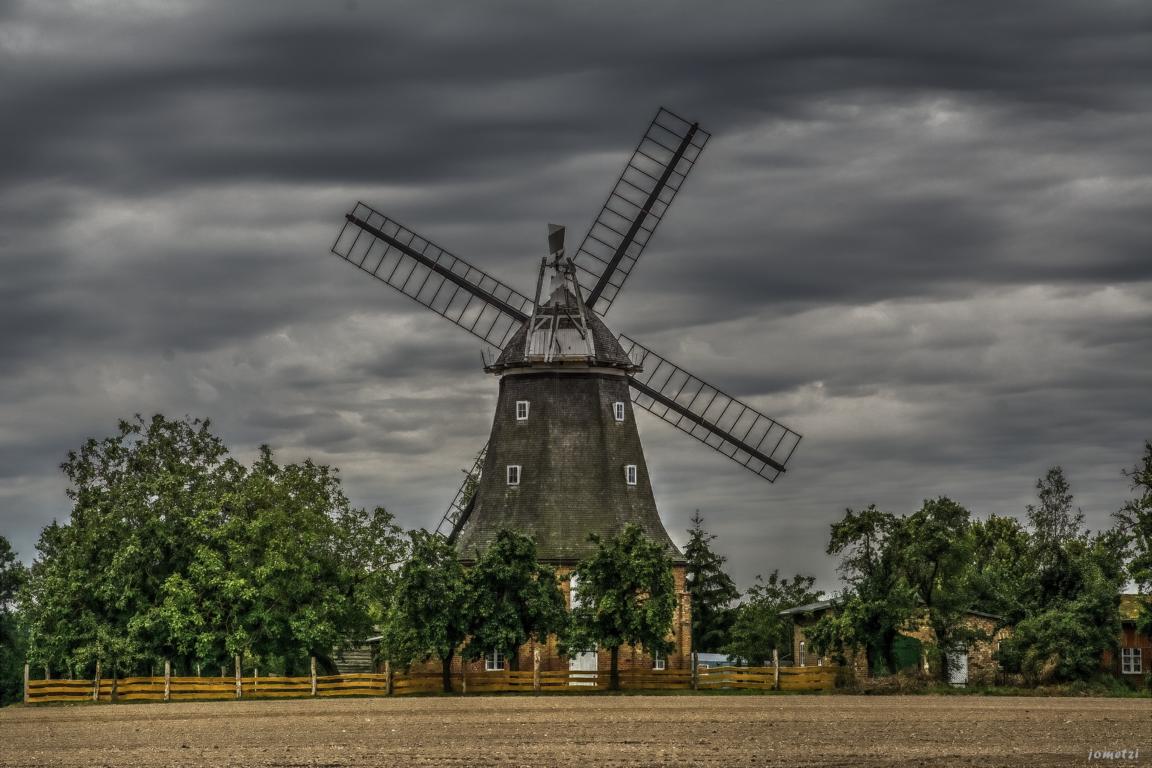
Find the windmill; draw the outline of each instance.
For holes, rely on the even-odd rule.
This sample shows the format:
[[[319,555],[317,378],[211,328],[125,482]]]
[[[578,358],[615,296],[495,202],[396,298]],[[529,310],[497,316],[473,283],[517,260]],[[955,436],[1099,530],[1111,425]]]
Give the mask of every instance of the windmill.
[[[609,311],[710,137],[700,126],[661,108],[654,117],[574,256],[566,255],[563,226],[549,225],[548,254],[540,263],[533,297],[523,294],[360,201],[347,216],[332,252],[471,333],[498,351],[486,356],[485,370],[500,377],[500,393],[490,438],[440,523],[439,532],[455,543],[463,559],[472,560],[503,527],[534,536],[541,561],[574,564],[590,552],[589,533],[611,535],[631,521],[679,557],[658,516],[632,408],[639,406],[772,483],[784,471],[801,435],[688,372],[627,335],[614,335],[600,318]]]

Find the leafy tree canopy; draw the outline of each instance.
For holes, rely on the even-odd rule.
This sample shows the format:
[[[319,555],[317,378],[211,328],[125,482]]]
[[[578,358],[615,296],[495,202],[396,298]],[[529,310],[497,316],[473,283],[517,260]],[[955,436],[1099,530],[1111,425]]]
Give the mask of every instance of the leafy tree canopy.
[[[410,555],[400,569],[386,612],[382,648],[385,657],[402,666],[436,657],[441,661],[444,691],[451,691],[451,663],[457,649],[466,638],[468,627],[466,610],[467,594],[465,574],[454,547],[441,537],[422,530],[410,531]]]
[[[512,670],[519,669],[518,649],[530,640],[545,643],[549,634],[561,635],[565,632],[568,616],[563,595],[558,585],[555,569],[538,563],[535,544],[531,538],[509,530],[501,530],[483,554],[467,572],[466,580],[468,632],[470,638],[464,654],[469,658],[479,658],[493,650],[498,650],[508,659]]]
[[[233,459],[205,420],[138,417],[121,423],[118,434],[101,440],[90,439],[63,464],[73,505],[70,521],[45,527],[25,595],[32,660],[61,669],[88,670],[99,660],[113,674],[145,669],[165,658],[187,671],[197,663],[222,664],[236,654],[249,654],[265,666],[290,672],[311,653],[324,660],[337,642],[363,633],[372,625],[375,598],[402,550],[399,532],[384,509],[368,512],[350,507],[335,471],[310,461],[280,467],[266,446],[250,469]]]
[[[683,552],[687,563],[685,574],[692,608],[692,637],[693,651],[716,652],[726,642],[733,617],[730,604],[740,596],[734,582],[724,569],[726,558],[712,551],[711,544],[717,537],[704,529],[702,518],[698,510],[692,518],[692,526],[689,530],[689,540]]]
[[[24,640],[20,631],[19,618],[16,608],[16,598],[27,577],[27,570],[18,559],[8,540],[0,535],[0,707],[22,699],[22,675],[24,659]]]
[[[742,659],[754,667],[764,665],[771,659],[776,649],[786,656],[791,646],[794,624],[790,617],[780,615],[781,610],[818,601],[824,593],[814,589],[815,577],[796,575],[788,579],[780,577],[778,570],[773,570],[765,580],[758,574],[755,584],[749,588],[742,603],[737,607],[729,641],[722,647],[722,652]]]
[[[651,653],[667,653],[672,645],[667,638],[671,631],[676,599],[671,559],[661,545],[648,539],[637,525],[629,524],[617,535],[605,540],[594,535],[590,538],[597,546],[596,552],[578,565],[574,571],[578,586],[578,599],[571,613],[569,635],[562,644],[563,651],[586,651],[598,646],[610,650],[610,687],[619,690],[618,656],[620,647],[626,644],[642,648]]]

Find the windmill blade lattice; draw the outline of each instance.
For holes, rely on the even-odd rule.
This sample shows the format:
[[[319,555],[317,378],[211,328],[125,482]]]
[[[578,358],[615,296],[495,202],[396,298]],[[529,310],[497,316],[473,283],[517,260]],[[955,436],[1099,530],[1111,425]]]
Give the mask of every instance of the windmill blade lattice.
[[[533,301],[483,271],[473,266],[360,201],[349,215],[330,251],[494,346],[501,349],[531,313]]]
[[[782,473],[801,439],[801,435],[701,380],[625,335],[620,335],[619,341],[634,362],[644,369],[631,375],[634,403],[661,418],[771,482]]]
[[[710,133],[661,107],[649,126],[580,247],[574,260],[579,271],[579,282],[589,305],[602,316],[607,312],[709,139]]]
[[[465,473],[465,477],[438,526],[435,532],[452,544],[467,521],[472,509],[472,503],[481,477],[483,465],[488,448],[487,442],[479,453],[471,469]]]

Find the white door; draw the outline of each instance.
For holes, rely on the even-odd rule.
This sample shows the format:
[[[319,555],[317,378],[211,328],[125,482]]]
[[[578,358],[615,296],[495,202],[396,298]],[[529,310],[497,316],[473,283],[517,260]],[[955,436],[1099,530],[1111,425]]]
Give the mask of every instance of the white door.
[[[574,655],[570,660],[569,665],[571,686],[592,686],[596,685],[598,666],[598,654],[595,650]]]
[[[965,686],[968,681],[968,654],[966,649],[962,647],[953,651],[946,656],[946,662],[948,663],[949,681],[953,686]]]

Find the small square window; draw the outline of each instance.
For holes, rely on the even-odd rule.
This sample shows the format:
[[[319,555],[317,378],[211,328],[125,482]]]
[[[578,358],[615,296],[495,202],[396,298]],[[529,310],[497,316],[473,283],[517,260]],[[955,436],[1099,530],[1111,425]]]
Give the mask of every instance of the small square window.
[[[529,407],[529,401],[521,400],[516,401],[516,419],[519,421],[523,421],[528,419]]]
[[[498,650],[493,649],[492,651],[485,655],[485,672],[504,671],[505,663],[505,655]]]
[[[653,657],[653,669],[657,671],[662,671],[666,670],[666,659],[663,654],[657,653]]]
[[[507,465],[507,485],[519,485],[521,474],[521,465]]]
[[[613,408],[615,421],[622,422],[625,420],[625,404],[622,402],[615,402]]]
[[[625,465],[625,476],[627,485],[633,486],[637,485],[637,465]]]
[[[1121,671],[1124,674],[1140,674],[1143,672],[1142,665],[1142,649],[1138,648],[1122,648],[1121,653],[1122,664]]]

